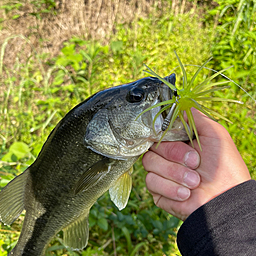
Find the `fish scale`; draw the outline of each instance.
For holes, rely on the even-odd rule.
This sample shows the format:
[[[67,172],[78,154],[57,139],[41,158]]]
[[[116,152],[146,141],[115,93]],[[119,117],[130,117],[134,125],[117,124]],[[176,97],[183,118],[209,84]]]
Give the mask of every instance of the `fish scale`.
[[[158,134],[154,133],[152,121],[157,112],[153,110],[139,116],[145,109],[158,103],[163,99],[170,97],[162,94],[169,91],[166,85],[156,78],[152,77],[147,77],[131,83],[111,88],[97,93],[75,107],[61,120],[50,134],[45,143],[35,162],[6,186],[0,193],[0,220],[9,226],[25,208],[26,214],[22,230],[17,244],[9,255],[20,256],[39,256],[44,255],[48,245],[56,234],[63,229],[63,244],[74,250],[82,249],[87,245],[89,233],[88,216],[91,207],[102,194],[109,190],[111,200],[121,211],[126,205],[130,194],[132,183],[132,167],[142,153],[146,152],[153,143],[161,138],[163,132],[158,128]],[[165,140],[188,140],[185,129],[172,129],[166,135]],[[162,116],[159,121],[163,120]]]

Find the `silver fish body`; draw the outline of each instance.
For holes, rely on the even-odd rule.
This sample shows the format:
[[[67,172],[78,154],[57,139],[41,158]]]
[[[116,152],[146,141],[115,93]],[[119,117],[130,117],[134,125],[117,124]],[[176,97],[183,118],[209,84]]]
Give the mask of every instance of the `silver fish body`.
[[[161,129],[164,117],[158,116],[153,130],[153,120],[160,107],[155,108],[138,117],[141,112],[167,98],[172,97],[168,87],[156,78],[149,77],[138,80],[132,83],[111,88],[97,93],[75,107],[59,122],[48,138],[35,162],[23,173],[10,182],[0,193],[0,220],[6,224],[11,224],[25,208],[26,213],[22,231],[17,244],[10,254],[17,256],[39,256],[44,254],[48,244],[59,231],[63,229],[63,244],[75,250],[82,249],[87,245],[89,233],[88,224],[88,216],[91,207],[100,196],[109,189],[111,199],[120,210],[126,206],[131,189],[132,182],[131,177],[131,168],[142,153],[146,152],[153,143],[159,140],[163,132]],[[188,140],[185,130],[180,121],[177,120],[172,128],[167,134],[164,140],[172,141],[177,140]],[[166,91],[170,95],[166,97]]]

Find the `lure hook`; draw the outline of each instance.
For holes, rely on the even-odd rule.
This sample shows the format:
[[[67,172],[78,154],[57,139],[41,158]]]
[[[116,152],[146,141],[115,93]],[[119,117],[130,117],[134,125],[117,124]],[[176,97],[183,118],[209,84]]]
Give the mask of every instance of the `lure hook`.
[[[165,131],[168,127],[170,123],[170,121],[176,107],[176,103],[173,103],[173,104],[169,112],[163,122],[162,127],[162,131]]]

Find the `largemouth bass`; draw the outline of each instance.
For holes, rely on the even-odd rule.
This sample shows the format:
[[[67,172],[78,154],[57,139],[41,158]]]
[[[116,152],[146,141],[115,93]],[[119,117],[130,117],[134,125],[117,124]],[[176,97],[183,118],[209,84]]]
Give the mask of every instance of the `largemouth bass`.
[[[111,199],[120,210],[126,206],[130,193],[132,184],[131,169],[134,164],[142,153],[146,152],[153,143],[159,141],[163,133],[162,128],[164,117],[160,115],[153,124],[154,117],[161,108],[157,107],[139,116],[140,113],[149,107],[172,97],[172,92],[166,85],[156,78],[152,77],[147,77],[131,83],[114,87],[97,93],[75,107],[61,120],[50,134],[35,162],[22,173],[10,182],[0,193],[0,218],[2,222],[9,225],[19,216],[24,209],[27,211],[20,236],[16,246],[9,255],[21,256],[37,256],[44,255],[48,244],[59,231],[63,229],[63,243],[74,250],[81,249],[87,245],[89,233],[88,225],[88,216],[91,207],[104,192],[109,191]],[[165,136],[164,141],[189,140],[181,121],[177,119],[173,127]],[[175,84],[175,74],[165,78]]]

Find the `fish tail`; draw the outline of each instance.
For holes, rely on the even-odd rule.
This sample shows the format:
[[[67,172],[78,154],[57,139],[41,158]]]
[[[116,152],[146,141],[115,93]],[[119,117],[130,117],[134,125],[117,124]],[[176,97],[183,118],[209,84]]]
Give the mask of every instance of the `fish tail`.
[[[9,225],[13,223],[18,217],[25,208],[26,210],[25,219],[23,225],[21,233],[18,241],[16,245],[13,249],[7,256],[39,256],[44,255],[44,251],[47,244],[47,239],[50,240],[52,236],[50,236],[43,240],[43,244],[34,239],[35,234],[34,229],[37,221],[45,212],[40,203],[36,201],[33,195],[30,191],[32,191],[31,185],[32,183],[30,175],[29,169],[26,169],[23,173],[16,177],[9,183],[0,191],[0,220],[5,224]],[[29,193],[29,200],[26,199]],[[40,234],[36,234],[37,237]]]
[[[27,170],[18,176],[14,179],[6,186],[1,190],[0,195],[0,220],[5,224],[10,225],[21,213],[24,209],[24,200],[25,190],[28,174],[28,168]]]
[[[13,249],[9,254],[8,256],[41,256],[45,255],[45,251],[47,247],[48,243],[54,235],[46,234],[44,229],[43,226],[41,230],[40,231],[37,227],[39,218],[43,223],[47,221],[43,221],[45,220],[44,213],[43,213],[40,218],[38,212],[41,206],[41,204],[35,201],[34,200],[33,204],[36,210],[31,209],[27,209],[23,225],[19,239],[16,245]]]

